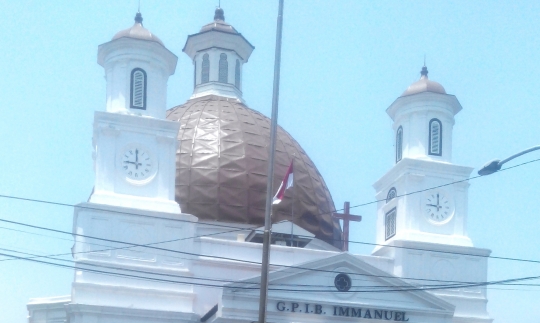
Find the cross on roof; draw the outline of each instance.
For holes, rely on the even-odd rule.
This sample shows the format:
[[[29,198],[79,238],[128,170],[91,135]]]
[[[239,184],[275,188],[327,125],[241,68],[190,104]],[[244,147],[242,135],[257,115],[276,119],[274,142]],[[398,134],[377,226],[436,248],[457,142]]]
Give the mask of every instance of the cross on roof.
[[[343,220],[343,242],[342,251],[347,251],[350,249],[348,248],[349,242],[349,225],[350,221],[354,221],[359,222],[362,220],[362,216],[352,215],[350,213],[350,203],[345,201],[344,206],[344,213],[342,214],[338,213],[334,213],[333,212],[332,217]]]

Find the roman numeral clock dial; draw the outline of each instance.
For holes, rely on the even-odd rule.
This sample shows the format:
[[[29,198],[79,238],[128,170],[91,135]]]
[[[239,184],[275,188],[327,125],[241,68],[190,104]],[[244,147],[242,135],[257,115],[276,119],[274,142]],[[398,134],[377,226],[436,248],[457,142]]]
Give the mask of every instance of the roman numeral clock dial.
[[[144,184],[150,181],[156,173],[157,166],[154,158],[150,151],[141,145],[133,144],[122,150],[118,163],[119,163],[118,167],[126,180],[131,183],[138,184]]]
[[[454,214],[454,205],[450,196],[448,196],[445,192],[441,191],[430,191],[424,198],[422,205],[423,211],[428,220],[435,223],[440,224],[448,222]]]

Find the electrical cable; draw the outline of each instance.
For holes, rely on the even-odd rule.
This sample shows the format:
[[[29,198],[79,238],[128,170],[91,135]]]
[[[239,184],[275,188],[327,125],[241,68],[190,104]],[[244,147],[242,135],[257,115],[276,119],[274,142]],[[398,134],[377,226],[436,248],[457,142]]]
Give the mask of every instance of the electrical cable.
[[[78,267],[59,264],[33,259],[27,259],[20,257],[3,253],[0,253],[0,256],[5,256],[38,263],[60,267],[77,270],[83,270],[89,272],[122,277],[169,283],[184,284],[199,286],[219,288],[229,288],[233,290],[249,290],[260,289],[257,287],[227,286],[188,282],[140,276],[128,274],[122,274],[92,269],[83,269]],[[349,290],[348,293],[369,293],[392,292],[420,291],[435,290],[478,287],[493,285],[502,285],[513,282],[530,280],[535,279],[540,279],[540,276],[532,276],[528,277],[524,277],[472,284],[447,286],[441,287],[437,286],[433,287],[425,287],[417,288],[411,285],[407,286],[391,286],[392,289],[378,290]],[[334,293],[338,291],[334,290],[316,290],[290,289],[272,288],[268,290],[276,291],[299,292],[330,292]],[[239,284],[251,284],[248,282],[236,282]]]
[[[456,181],[440,185],[428,188],[407,193],[400,195],[396,195],[395,199],[396,198],[403,197],[411,195],[420,193],[434,189],[444,187],[463,182],[476,179],[480,177],[486,177],[481,175],[475,175],[477,176],[470,177],[466,179]],[[528,164],[540,161],[540,157],[539,159],[535,159],[530,161],[525,162],[509,167],[499,170],[496,173],[508,170]],[[377,200],[352,206],[349,208],[355,208],[386,201],[386,198]],[[323,213],[318,215],[329,214],[329,213]],[[338,211],[342,211],[345,209],[335,210]]]
[[[464,256],[468,256],[501,260],[532,263],[540,263],[540,260],[498,256],[473,254],[429,249],[425,248],[417,248],[400,246],[380,244],[349,240],[349,243],[376,246],[381,246],[393,248],[410,250],[432,252]],[[26,226],[34,228],[72,235],[77,235],[65,231],[30,225],[24,223],[6,220],[0,218],[0,222],[5,222],[18,225]],[[180,240],[192,239],[202,237],[238,231],[245,231],[245,228],[235,227],[237,229],[230,231],[196,236],[188,238],[182,238],[169,241],[157,242],[151,244],[157,244],[170,242]],[[127,242],[109,241],[107,242],[113,242],[131,244]],[[86,237],[99,240],[100,238],[89,236]],[[145,245],[136,245],[136,244],[131,247],[136,247],[147,246]],[[312,238],[307,236],[298,235],[298,237]],[[163,249],[166,251],[175,251],[168,249]],[[82,243],[93,244],[89,242],[84,242]],[[89,251],[93,253],[98,251]],[[336,241],[340,239],[332,239]],[[180,259],[186,259],[185,257]],[[237,259],[233,261],[238,261]],[[114,250],[115,248],[110,249]]]
[[[19,200],[29,202],[40,203],[52,205],[77,208],[98,211],[103,211],[102,208],[84,206],[65,203],[34,199],[0,194],[0,198]],[[420,193],[434,189],[443,187],[479,178],[486,176],[477,175],[466,179],[455,181],[440,185],[395,196],[397,198]],[[192,221],[177,219],[169,219],[153,216],[121,211],[107,210],[107,212],[118,214],[134,215],[151,218],[157,218],[162,220],[166,220],[182,222],[195,223]],[[501,172],[535,162],[540,161],[540,159],[536,159],[522,163],[496,171]],[[381,199],[356,205],[350,206],[352,208],[360,207],[384,201],[387,199]],[[213,226],[231,228],[239,228],[237,227],[205,222],[205,224]],[[314,215],[323,215],[335,212],[343,211],[345,209],[336,209],[334,211],[316,214]],[[250,229],[255,229],[259,227],[254,227]],[[246,230],[250,230],[249,226]]]
[[[199,277],[189,276],[191,277],[162,273],[151,272],[133,269],[96,264],[85,262],[77,262],[70,260],[56,258],[48,256],[41,256],[11,249],[0,248],[0,250],[32,256],[22,258],[21,260],[40,258],[46,258],[51,260],[60,261],[77,264],[77,268],[81,270],[85,270],[85,266],[89,266],[122,271],[132,272],[140,274],[148,274],[152,275],[186,279],[208,281],[224,283],[236,283],[239,281],[231,280],[227,280],[204,277]],[[307,287],[311,288],[318,287],[334,288],[334,286],[305,284],[270,284],[274,286],[284,286]],[[454,286],[459,284],[432,284],[424,286],[431,287],[437,286],[440,287]],[[371,288],[388,287],[390,286],[362,286],[362,288]],[[476,284],[479,282],[460,282],[460,284]],[[258,282],[247,283],[253,285],[259,285],[261,284]]]
[[[251,264],[260,265],[260,262],[244,260],[236,258],[223,257],[184,252],[181,251],[155,247],[114,240],[75,234],[59,230],[46,228],[41,227],[8,220],[0,219],[0,221],[46,230],[83,237],[88,237],[92,239],[100,240],[131,245],[133,247],[145,247],[153,249],[162,250],[175,253],[186,254],[197,257],[208,258],[215,258],[219,259]],[[473,282],[445,281],[421,278],[398,277],[394,276],[386,276],[355,273],[348,272],[345,274],[372,277],[381,277],[393,279],[411,280],[420,281],[446,282],[459,283],[464,283],[468,284]],[[300,269],[312,271],[323,272],[335,274],[335,271],[296,266],[277,264],[270,264],[275,267],[281,267],[289,269]]]
[[[507,257],[485,256],[490,258],[507,260],[531,262],[534,263],[540,263],[540,261],[534,260],[514,258]],[[218,258],[235,261],[239,261],[258,264],[257,262],[243,261],[238,259],[204,255],[199,255],[191,253],[187,253],[193,256],[198,256]],[[535,160],[529,161],[500,170],[501,171],[517,167],[540,160],[539,158]],[[31,227],[67,234],[74,234],[63,231],[28,225]],[[391,247],[419,250],[433,252],[440,252],[442,251],[405,247],[393,246]],[[71,206],[67,204],[36,200],[32,200],[39,202],[65,206]],[[140,247],[151,247],[148,245],[141,245],[133,244],[129,247],[111,248],[114,249]],[[468,180],[470,179],[458,181],[431,188],[429,189],[450,185]],[[426,189],[401,195],[399,197],[430,190]],[[234,228],[239,231],[249,230],[249,228],[243,228],[228,226],[225,227]],[[371,245],[379,245],[370,243],[355,241],[349,241],[355,243]],[[111,242],[130,244],[129,243],[112,240],[108,240]],[[25,225],[12,221],[3,220],[13,224]],[[452,253],[454,254],[474,256],[478,256],[479,255],[474,255],[459,253]],[[174,252],[174,250],[172,250],[161,248],[157,248],[165,251]],[[22,199],[26,201],[31,201],[31,199],[12,197],[18,199]],[[90,239],[100,239],[96,237],[84,236]],[[174,220],[193,223],[194,222],[177,219]],[[211,234],[212,235],[223,234],[223,232]],[[469,179],[479,178],[481,176],[477,176]],[[92,209],[103,210],[99,208],[88,208]],[[188,238],[183,238],[177,240],[190,239]],[[159,242],[154,244],[166,243],[164,242]],[[4,195],[0,195],[0,197],[7,197]],[[131,214],[126,212],[117,212],[120,213],[124,213]],[[81,206],[72,206],[76,208]],[[218,226],[224,227],[222,225],[214,225]],[[447,254],[452,252],[443,252]],[[297,266],[288,266],[292,268]],[[162,219],[164,218],[152,217]],[[362,206],[361,204],[356,206]],[[96,252],[95,250],[90,252]],[[281,264],[276,266],[282,266]],[[409,279],[407,278],[402,278],[403,279]],[[208,224],[213,225],[215,224]]]

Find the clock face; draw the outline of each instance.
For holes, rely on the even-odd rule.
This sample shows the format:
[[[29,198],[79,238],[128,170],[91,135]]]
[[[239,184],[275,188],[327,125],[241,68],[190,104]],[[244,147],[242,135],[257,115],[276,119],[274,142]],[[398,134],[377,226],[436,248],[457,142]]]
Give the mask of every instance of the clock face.
[[[121,170],[128,181],[140,184],[144,184],[152,179],[156,172],[156,162],[149,150],[140,145],[135,144],[127,146],[123,151],[119,161]]]
[[[452,216],[454,212],[454,206],[451,199],[448,195],[441,191],[433,191],[428,193],[424,199],[423,204],[423,209],[426,216],[429,220],[438,223],[443,223],[448,221]]]

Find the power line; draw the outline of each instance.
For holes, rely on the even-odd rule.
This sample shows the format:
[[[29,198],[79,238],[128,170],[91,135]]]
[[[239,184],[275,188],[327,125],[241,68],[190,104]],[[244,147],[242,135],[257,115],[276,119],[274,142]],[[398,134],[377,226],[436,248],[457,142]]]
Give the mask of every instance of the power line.
[[[70,255],[73,256],[76,254],[95,253],[99,252],[108,251],[127,249],[134,248],[138,246],[132,245],[133,246],[117,247],[113,247],[105,249],[95,250],[83,251],[42,256],[35,255],[33,258],[50,257],[54,257]],[[181,238],[163,241],[145,244],[141,246],[148,246],[180,241],[185,240],[211,236],[234,232],[239,231],[245,231],[242,229],[237,230],[233,230],[220,232],[211,233],[192,237]],[[60,238],[51,236],[34,233],[26,231],[13,229],[10,228],[0,227],[0,229],[5,229],[19,232],[52,238],[74,242],[73,240]],[[84,244],[100,246],[105,247],[110,247],[110,246],[88,242],[76,241],[76,242]],[[174,255],[167,255],[170,257],[181,259],[189,260],[189,258],[173,256]],[[1,259],[0,262],[12,260],[16,259]],[[156,254],[159,255],[164,256],[166,255],[160,254]],[[45,230],[48,228],[43,228],[41,229]],[[66,232],[62,232],[63,234],[67,234]]]
[[[89,266],[102,268],[116,270],[132,272],[140,274],[147,274],[177,278],[197,280],[227,283],[237,283],[237,280],[227,280],[204,277],[197,277],[189,276],[191,277],[162,273],[151,272],[140,270],[110,266],[99,264],[95,264],[87,262],[77,262],[70,260],[56,258],[49,256],[41,256],[11,249],[0,248],[0,250],[32,256],[19,259],[23,260],[39,258],[46,258],[52,260],[78,264],[77,268],[84,270],[85,266]],[[288,286],[317,288],[321,287],[334,288],[334,286],[306,284],[271,284],[274,286]],[[431,287],[440,286],[444,287],[457,285],[458,282],[451,284],[431,284],[425,286]],[[361,286],[364,288],[372,288],[387,287],[389,286]],[[459,284],[475,284],[479,282],[459,282]],[[257,282],[247,283],[253,285],[258,285],[261,284]],[[378,277],[384,277],[383,275]]]
[[[19,200],[29,202],[40,203],[52,205],[77,208],[98,211],[103,211],[103,208],[83,206],[72,204],[50,201],[14,196],[0,194],[0,198]],[[434,189],[443,187],[479,178],[484,176],[477,175],[463,180],[455,181],[440,185],[395,196],[397,198],[420,193]],[[180,222],[195,223],[192,221],[177,219],[169,219],[148,215],[129,212],[112,210],[107,210],[107,212],[118,214],[131,215],[135,215],[143,217],[160,219],[163,220],[176,221]],[[536,162],[540,161],[540,158],[539,158],[499,170],[496,172],[501,172]],[[352,206],[350,208],[360,207],[384,201],[387,199],[380,199]],[[205,222],[206,225],[229,228],[239,228],[237,227]],[[335,212],[343,211],[345,209],[337,209],[332,211],[323,213],[315,214],[316,215],[323,215]],[[258,227],[247,227],[246,230],[259,228]]]
[[[489,256],[434,250],[428,249],[397,246],[392,246],[356,241],[348,241],[354,243],[367,245],[382,246],[415,250],[433,252],[491,258],[495,259],[516,261],[534,263],[540,263],[540,261],[536,260],[515,258],[507,257]],[[94,210],[104,211],[100,208],[85,207],[63,203],[9,196],[4,195],[0,195],[0,197],[9,198],[27,201],[43,203],[62,206],[76,207]],[[134,247],[151,247],[151,245],[206,236],[223,234],[227,232],[220,232],[207,235],[176,239],[169,241],[158,242],[145,245],[132,244],[128,247],[109,248],[109,250],[133,248]],[[23,225],[31,227],[65,234],[78,235],[67,232],[58,230],[35,226],[7,220],[0,219],[0,221],[6,222],[19,225]],[[397,196],[400,197],[418,193],[428,190],[474,179],[481,176],[476,176],[471,178],[453,182],[426,189],[413,192]],[[236,229],[229,232],[250,230],[250,228],[243,228],[232,226],[227,226],[208,223],[204,223],[211,226],[225,227]],[[111,211],[109,212],[122,214],[135,215],[153,218],[163,219],[163,218],[127,212],[117,211]],[[536,159],[516,165],[500,170],[502,171],[514,168],[538,161],[540,161],[540,159]],[[214,256],[209,256],[212,257],[236,261],[242,261],[238,259]],[[195,222],[178,219],[164,219],[182,222],[194,223]],[[169,252],[180,252],[178,251],[161,248],[157,248]],[[107,241],[112,242],[129,244],[131,243],[112,240]],[[104,239],[90,236],[83,236],[92,239]],[[185,253],[194,256],[203,256],[191,253]],[[378,200],[367,204],[375,203],[383,200]],[[368,205],[365,203],[353,207]],[[244,261],[245,262],[259,264],[255,262]],[[98,250],[86,252],[98,252]],[[0,261],[7,261],[5,259]]]
[[[0,221],[15,224],[32,227],[34,228],[51,231],[94,239],[116,243],[128,244],[134,247],[143,247],[177,253],[189,255],[196,257],[212,258],[232,261],[257,265],[260,265],[260,262],[245,260],[234,258],[217,256],[200,254],[176,250],[168,249],[145,245],[115,240],[70,233],[65,231],[41,227],[22,223],[3,219],[0,219]],[[367,274],[353,273],[350,272],[345,274],[372,277],[383,277],[393,279],[399,279],[421,281],[445,282],[460,283],[475,283],[473,282],[447,281],[430,279],[389,276],[384,276]],[[295,266],[279,264],[271,264],[271,266],[294,269],[301,269],[310,271],[325,272],[335,274],[335,271]]]
[[[1,256],[11,257],[33,262],[65,268],[115,276],[168,283],[185,284],[208,287],[221,288],[229,288],[235,290],[250,290],[259,289],[259,287],[234,286],[234,287],[191,282],[180,281],[150,277],[139,276],[130,274],[124,274],[74,266],[67,265],[20,257],[3,253],[0,253]],[[439,286],[415,287],[409,284],[401,286],[390,286],[391,289],[367,290],[352,290],[346,291],[352,293],[369,293],[392,292],[420,291],[439,290],[462,288],[480,287],[494,285],[503,285],[514,282],[531,280],[536,279],[540,279],[540,276],[532,276],[528,277],[522,277],[495,281],[466,284],[458,284]],[[331,292],[335,294],[336,290],[316,290],[294,289],[270,288],[269,290],[277,291],[298,292]],[[234,283],[250,285],[254,283],[240,281]],[[153,273],[147,272],[152,275],[157,275],[157,273]],[[380,278],[385,276],[376,276]],[[359,288],[365,287],[361,285]],[[122,270],[121,268],[116,268]]]
[[[488,258],[502,260],[540,264],[540,260],[498,256],[486,255],[481,255],[469,253],[446,251],[423,248],[408,247],[373,243],[349,240],[350,243],[374,246],[381,246],[400,249],[431,252],[464,256],[469,256],[483,258]],[[83,252],[81,253],[95,252],[120,249],[126,249],[136,247],[142,247],[177,241],[182,240],[193,239],[208,236],[217,235],[239,231],[245,231],[250,229],[239,227],[227,226],[230,228],[235,228],[237,229],[228,231],[195,236],[186,238],[182,238],[165,241],[146,244],[134,244],[129,247],[122,247],[99,250]],[[62,233],[63,234],[76,235],[69,232],[26,224],[24,223],[6,220],[0,218],[0,222],[4,222],[45,230]],[[87,242],[79,242],[82,243],[107,247],[109,246]],[[100,240],[101,238],[89,236],[84,236],[92,239],[96,239]],[[107,242],[115,242],[119,243],[130,244],[129,242],[109,241]],[[297,237],[312,238],[307,236],[299,235]],[[174,250],[166,249],[162,250],[174,252]],[[342,241],[339,239],[331,239],[335,241]],[[187,258],[179,258],[183,260]],[[12,229],[12,230],[16,231],[18,230]],[[235,261],[239,261],[237,258]]]
[[[420,193],[434,189],[444,187],[463,182],[476,179],[480,177],[486,177],[481,175],[478,175],[462,180],[455,181],[448,183],[428,188],[407,193],[400,195],[396,195],[395,198],[407,196]],[[539,158],[509,167],[496,171],[500,172],[508,170],[528,164],[540,161],[540,158]],[[377,200],[352,206],[349,208],[353,208],[365,206],[376,203],[386,201],[386,198]],[[336,211],[342,211],[342,209]],[[325,214],[327,213],[322,213]]]

